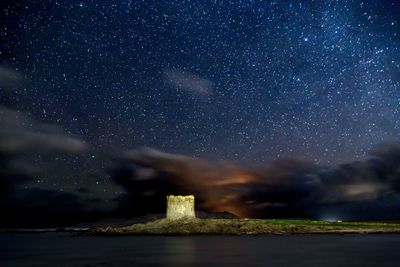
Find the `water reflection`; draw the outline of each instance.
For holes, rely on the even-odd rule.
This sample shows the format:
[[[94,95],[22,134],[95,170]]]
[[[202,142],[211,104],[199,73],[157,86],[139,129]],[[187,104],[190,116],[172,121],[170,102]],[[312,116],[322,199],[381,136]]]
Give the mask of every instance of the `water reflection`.
[[[189,266],[193,265],[196,261],[197,249],[197,243],[195,239],[182,237],[171,237],[166,239],[165,238],[164,247],[165,262],[166,266]]]
[[[64,233],[0,235],[0,251],[1,267],[29,266],[57,266],[61,267],[80,266],[114,266],[118,267],[157,266],[204,266],[208,267],[243,266],[273,266],[286,266],[329,267],[344,266],[371,267],[398,266],[398,248],[400,244],[400,235],[305,235],[283,236],[137,236],[111,237],[92,237],[88,236],[72,237]]]
[[[242,262],[248,256],[254,254],[255,249],[247,242],[243,242],[240,238],[230,237],[221,238],[217,237],[201,236],[181,237],[166,237],[163,241],[163,250],[160,252],[166,266],[187,266],[212,265],[229,266],[229,264],[237,264]]]

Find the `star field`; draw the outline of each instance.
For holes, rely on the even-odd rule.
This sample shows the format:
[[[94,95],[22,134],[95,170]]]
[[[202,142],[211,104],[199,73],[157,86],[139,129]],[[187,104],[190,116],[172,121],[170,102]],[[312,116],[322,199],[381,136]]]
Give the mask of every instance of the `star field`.
[[[1,103],[19,111],[29,113],[40,121],[60,125],[67,133],[78,137],[90,144],[94,151],[83,157],[85,164],[80,159],[60,158],[55,161],[67,161],[72,167],[81,164],[90,170],[106,168],[96,151],[121,150],[147,146],[170,152],[210,159],[224,159],[247,165],[261,165],[278,157],[293,156],[323,164],[334,164],[365,158],[368,151],[379,143],[400,140],[400,4],[395,1],[242,1],[71,1],[53,0],[49,1],[20,1],[2,5],[0,63],[22,73],[25,78],[24,86]]]

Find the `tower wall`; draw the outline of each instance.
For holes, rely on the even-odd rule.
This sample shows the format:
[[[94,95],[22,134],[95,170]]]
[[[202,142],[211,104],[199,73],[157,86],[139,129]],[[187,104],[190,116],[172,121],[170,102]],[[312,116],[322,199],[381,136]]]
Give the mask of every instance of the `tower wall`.
[[[194,196],[192,195],[183,196],[177,195],[179,196],[170,195],[168,196],[167,197],[167,219],[176,220],[184,218],[195,218]]]

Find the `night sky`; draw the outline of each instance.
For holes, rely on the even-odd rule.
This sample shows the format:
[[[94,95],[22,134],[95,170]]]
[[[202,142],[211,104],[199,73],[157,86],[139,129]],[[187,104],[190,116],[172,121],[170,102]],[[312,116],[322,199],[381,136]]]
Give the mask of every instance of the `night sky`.
[[[2,199],[24,199],[21,210],[27,205],[31,191],[40,191],[41,202],[51,202],[49,195],[68,203],[91,202],[89,210],[114,207],[113,202],[122,203],[121,197],[133,187],[135,196],[142,194],[149,198],[166,193],[198,193],[205,209],[215,210],[222,206],[242,214],[234,203],[242,202],[259,208],[292,206],[283,212],[273,213],[284,216],[311,215],[292,207],[304,202],[303,194],[313,203],[363,202],[361,210],[358,205],[342,208],[354,219],[374,208],[383,210],[400,199],[400,147],[395,143],[400,141],[400,3],[396,1],[152,1],[74,1],[53,0],[43,1],[3,1],[0,5],[0,152],[4,171],[0,175],[4,189]],[[200,166],[213,165],[202,183],[226,185],[215,181],[226,174],[235,186],[217,196],[236,200],[227,205],[206,203],[210,196],[202,196],[198,184],[202,177],[188,187],[188,183],[173,182],[174,187],[165,184],[166,177],[184,177],[158,163],[166,158],[174,162],[182,160],[201,161]],[[259,173],[262,168],[283,170],[292,169],[308,174],[288,188],[253,190],[253,185],[260,183]],[[322,184],[358,185],[350,190],[351,200],[337,194],[333,197],[319,186],[303,188],[311,183],[309,172],[319,177],[328,170],[341,173],[321,178]],[[371,170],[371,155],[385,158],[380,151],[382,143],[390,144],[391,165]],[[157,194],[146,187],[121,182],[121,172],[131,179],[163,181]],[[342,172],[344,163],[362,168],[344,182]],[[267,194],[275,197],[260,202],[258,196]],[[284,173],[285,179],[272,179],[274,185],[291,176]],[[325,192],[324,197],[316,198],[314,191]],[[369,202],[383,198],[378,206]],[[136,170],[142,163],[143,171]]]

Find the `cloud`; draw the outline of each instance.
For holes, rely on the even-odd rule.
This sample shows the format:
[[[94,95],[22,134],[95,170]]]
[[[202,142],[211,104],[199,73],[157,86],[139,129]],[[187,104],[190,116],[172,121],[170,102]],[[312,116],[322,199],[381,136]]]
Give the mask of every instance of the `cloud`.
[[[68,153],[78,153],[83,151],[88,148],[88,144],[80,139],[71,136],[64,133],[61,128],[55,125],[40,123],[25,113],[16,111],[2,106],[0,106],[0,151],[11,153],[20,153],[24,151],[56,151]]]
[[[371,157],[364,161],[344,164],[333,167],[319,166],[310,162],[294,159],[282,159],[271,162],[267,167],[256,169],[244,168],[225,161],[212,162],[177,154],[172,154],[146,148],[127,152],[120,160],[120,165],[113,170],[111,174],[114,181],[125,189],[126,193],[120,198],[116,200],[122,209],[130,210],[132,214],[136,212],[145,213],[152,209],[162,212],[165,207],[165,195],[170,194],[195,194],[198,208],[210,211],[229,211],[242,216],[271,217],[286,216],[298,217],[316,216],[315,211],[323,209],[351,206],[354,211],[353,216],[357,217],[361,210],[356,208],[366,204],[375,216],[380,213],[374,206],[382,208],[392,198],[400,197],[400,145],[391,143],[384,148],[380,147],[371,152]],[[151,203],[146,211],[143,203]],[[134,208],[143,205],[138,210]]]
[[[69,136],[53,125],[47,125],[36,121],[26,114],[0,107],[0,218],[1,216],[0,227],[40,227],[69,225],[97,218],[102,210],[89,205],[90,196],[83,198],[78,194],[42,188],[34,183],[35,177],[43,173],[50,163],[46,162],[39,169],[39,164],[33,160],[35,155],[43,155],[43,153],[56,153],[60,155],[81,153],[87,146],[85,142]]]
[[[163,72],[164,79],[168,82],[173,86],[180,90],[182,90],[192,95],[200,97],[204,97],[212,95],[214,87],[214,83],[207,79],[201,77],[197,75],[186,71],[182,71],[171,69],[165,69]]]
[[[33,159],[44,154],[54,153],[61,155],[83,153],[88,147],[87,143],[75,137],[68,135],[59,127],[55,125],[42,123],[26,113],[17,111],[0,105],[0,214],[1,218],[0,227],[31,227],[38,226],[42,227],[60,225],[68,225],[95,218],[101,212],[87,204],[88,198],[84,199],[77,194],[42,188],[34,185],[35,175],[41,174],[44,170],[39,168],[38,162]],[[46,162],[42,168],[46,168],[50,166]]]
[[[66,226],[74,225],[80,222],[94,220],[105,216],[105,212],[100,209],[95,209],[88,204],[89,199],[83,199],[77,194],[34,187],[27,189],[21,188],[13,191],[0,193],[0,212],[2,219],[0,222],[0,227],[11,227],[15,228],[22,227],[43,227]]]
[[[28,171],[12,163],[19,157],[18,153],[5,153],[0,151],[0,207],[2,219],[0,226],[39,226],[70,225],[84,221],[91,221],[103,218],[120,217],[128,218],[150,213],[165,213],[166,194],[195,194],[197,209],[208,211],[228,211],[244,217],[300,217],[329,218],[334,217],[346,220],[357,219],[400,219],[395,211],[400,209],[400,146],[396,144],[388,144],[375,148],[367,160],[354,162],[331,167],[321,166],[297,159],[279,159],[261,168],[245,168],[227,161],[209,161],[178,154],[169,153],[149,148],[136,149],[122,153],[109,173],[115,184],[123,189],[121,194],[113,200],[115,205],[108,205],[98,199],[89,188],[83,187],[73,192],[63,192],[32,186],[25,188],[34,178]]]
[[[0,105],[0,151],[10,153],[19,153],[25,151],[56,151],[70,153],[78,153],[84,150],[88,147],[87,143],[77,138],[64,133],[62,129],[58,126],[53,124],[46,124],[36,120],[30,115],[26,113],[18,111],[8,107]],[[8,67],[0,66],[0,89],[8,89],[12,96],[15,94],[18,87],[23,78],[19,72]]]
[[[119,204],[121,208],[133,213],[138,212],[143,214],[149,211],[156,212],[165,212],[165,196],[168,194],[195,194],[197,200],[198,208],[208,210],[215,210],[215,207],[227,200],[221,198],[221,194],[220,189],[224,190],[227,187],[245,183],[251,176],[234,165],[227,162],[220,161],[211,163],[207,161],[182,155],[166,153],[153,149],[143,149],[130,151],[124,154],[119,163],[111,172],[112,179],[126,190],[126,194],[116,200]],[[147,203],[143,206],[141,203]]]
[[[85,141],[66,133],[57,125],[40,122],[27,113],[22,112],[0,105],[0,218],[1,216],[0,227],[31,227],[38,226],[42,227],[60,225],[69,225],[97,218],[104,216],[103,209],[94,206],[95,202],[93,197],[87,196],[83,197],[80,193],[89,191],[82,188],[76,193],[41,188],[33,183],[35,175],[41,175],[45,168],[49,168],[50,163],[46,161],[40,169],[37,159],[45,154],[51,155],[55,154],[63,156],[74,154],[79,154],[87,150],[89,146]],[[23,79],[19,73],[8,68],[0,66],[0,94],[13,96]]]
[[[195,194],[198,208],[210,211],[229,211],[244,216],[260,215],[260,209],[267,207],[279,207],[291,205],[311,195],[312,191],[317,187],[318,179],[313,173],[316,169],[314,165],[304,162],[293,160],[281,160],[275,162],[265,170],[258,170],[243,168],[226,161],[211,162],[182,155],[171,154],[148,148],[127,152],[121,160],[123,164],[112,172],[112,178],[118,184],[124,187],[127,192],[124,200],[134,206],[134,198],[141,203],[141,197],[157,199],[159,206],[165,206],[165,194]],[[152,206],[157,206],[154,202]]]
[[[105,213],[103,208],[93,205],[91,196],[84,196],[76,193],[40,188],[33,183],[35,173],[30,171],[29,168],[14,164],[19,159],[20,155],[16,154],[5,153],[0,151],[0,218],[0,227],[48,227],[73,225],[80,222],[94,220],[104,216]],[[83,192],[82,188],[79,192]]]
[[[3,66],[0,66],[0,89],[8,90],[13,91],[17,90],[20,87],[24,80],[23,76],[17,71],[11,68]]]

